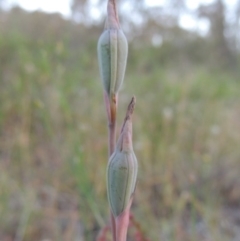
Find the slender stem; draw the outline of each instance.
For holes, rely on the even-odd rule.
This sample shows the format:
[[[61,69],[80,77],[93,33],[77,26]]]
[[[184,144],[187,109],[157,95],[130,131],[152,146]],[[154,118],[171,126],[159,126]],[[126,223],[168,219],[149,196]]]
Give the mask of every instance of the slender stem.
[[[130,210],[132,202],[133,197],[132,196],[127,207],[119,216],[115,218],[116,237],[116,241],[126,241],[128,228],[129,222]],[[121,132],[122,132],[127,121],[127,120],[131,119],[134,109],[136,101],[136,99],[137,98],[133,97],[130,102],[128,106],[128,107],[124,121],[122,127]]]
[[[109,131],[109,157],[111,156],[114,151],[115,147],[116,133],[116,123],[109,123],[108,127]]]
[[[113,152],[114,152],[116,143],[116,123],[117,107],[117,103],[118,97],[116,93],[116,95],[112,95],[109,99],[109,95],[105,92],[104,94],[105,104],[107,112],[108,122],[108,132],[109,150],[109,159]],[[116,241],[116,224],[115,219],[111,211],[111,224],[113,241]]]
[[[116,124],[117,106],[118,96],[116,95],[112,95],[109,99],[109,97],[106,92],[104,97],[107,113],[108,120],[109,148],[109,159],[115,149],[116,141]],[[132,200],[129,203],[128,207],[126,209],[120,216],[116,217],[113,216],[112,211],[111,214],[111,221],[112,233],[113,241],[126,241],[127,232],[129,223],[129,217]],[[131,117],[133,113],[136,101],[135,97],[133,97],[130,102],[129,104],[121,131],[122,132],[124,127],[126,123]]]
[[[128,228],[129,222],[130,210],[132,202],[132,197],[131,199],[128,206],[127,207],[123,212],[122,214],[117,217],[116,218],[116,237],[117,237],[116,241],[126,241]]]
[[[125,117],[121,130],[121,134],[123,130],[127,120],[131,119],[135,106],[136,102],[136,100],[135,96],[133,96],[128,106],[128,107]]]
[[[115,149],[116,139],[116,122],[117,108],[117,104],[118,96],[116,95],[112,95],[112,96],[110,99],[109,96],[105,91],[104,93],[104,97],[106,110],[107,114],[108,122],[108,132],[109,150],[109,159]]]
[[[109,132],[109,159],[110,157],[114,151],[116,143],[116,119],[113,121],[109,122],[108,126]],[[111,223],[112,231],[113,241],[116,241],[116,226],[115,219],[111,211]]]
[[[119,29],[120,26],[118,16],[116,5],[116,1],[114,0],[109,0],[108,3],[107,7],[108,19],[107,24],[109,28],[115,28]]]
[[[117,241],[116,224],[116,221],[114,216],[111,211],[111,227],[112,233],[113,241]]]
[[[109,106],[110,114],[108,120],[109,138],[109,157],[111,156],[115,149],[116,141],[116,124],[117,106],[117,94],[111,96],[109,102],[110,108]]]

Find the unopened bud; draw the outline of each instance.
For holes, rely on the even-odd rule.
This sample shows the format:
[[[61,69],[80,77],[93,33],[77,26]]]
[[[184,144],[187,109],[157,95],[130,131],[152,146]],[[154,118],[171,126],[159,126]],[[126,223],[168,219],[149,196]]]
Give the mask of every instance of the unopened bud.
[[[132,147],[132,124],[130,119],[126,121],[116,147],[115,151],[110,158],[108,165],[107,174],[107,184],[108,198],[111,208],[112,212],[115,217],[119,216],[125,209],[128,205],[131,198],[134,192],[136,184],[138,165],[136,157]]]
[[[109,96],[118,92],[120,88],[124,78],[127,60],[128,50],[128,45],[127,40],[124,34],[120,28],[116,11],[116,6],[109,1],[108,8],[108,16],[105,28],[98,41],[98,48],[97,46],[98,54],[98,58],[100,70],[100,73],[104,89]]]

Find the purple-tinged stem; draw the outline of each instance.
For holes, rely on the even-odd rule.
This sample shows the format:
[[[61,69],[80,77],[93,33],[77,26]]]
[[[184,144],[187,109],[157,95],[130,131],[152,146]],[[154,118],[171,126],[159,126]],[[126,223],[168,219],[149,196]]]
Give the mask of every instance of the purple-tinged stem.
[[[127,207],[119,216],[115,218],[116,228],[116,241],[126,241],[128,228],[129,224],[130,209],[131,207],[132,201],[132,197],[130,201],[129,200],[129,205]]]
[[[117,95],[113,95],[109,98],[108,94],[105,91],[104,93],[104,97],[107,114],[108,122],[108,131],[109,149],[109,159],[115,149],[116,139],[116,123],[117,107],[118,97]]]
[[[115,149],[116,141],[116,119],[117,111],[118,95],[112,95],[109,99],[109,95],[105,92],[104,95],[105,103],[107,114],[108,121],[109,139],[109,159]],[[111,211],[111,224],[113,241],[126,241],[127,233],[129,222],[130,210],[132,202],[132,197],[129,203],[129,204],[125,210],[118,217],[114,217],[114,216]],[[134,96],[129,104],[121,131],[122,132],[126,123],[132,116],[134,109],[136,101],[135,97]]]
[[[108,2],[107,9],[107,13],[108,17],[107,20],[107,24],[108,28],[110,28],[119,29],[120,27],[117,11],[116,5],[116,1],[114,0],[109,0]]]
[[[127,207],[118,217],[115,217],[116,238],[116,241],[126,241],[128,228],[129,224],[129,220],[131,204],[132,204],[133,197],[132,196]],[[136,99],[134,96],[131,100],[131,102],[129,103],[125,118],[122,127],[121,132],[122,132],[127,121],[127,120],[131,119],[134,109],[136,101]],[[127,140],[127,142],[131,142],[133,140]]]
[[[109,159],[113,152],[114,152],[116,143],[116,124],[117,106],[118,96],[116,95],[112,95],[109,99],[109,95],[105,92],[104,94],[105,104],[107,112],[108,124],[108,128],[109,152]],[[116,226],[115,219],[111,211],[111,225],[113,241],[117,241],[116,238]]]

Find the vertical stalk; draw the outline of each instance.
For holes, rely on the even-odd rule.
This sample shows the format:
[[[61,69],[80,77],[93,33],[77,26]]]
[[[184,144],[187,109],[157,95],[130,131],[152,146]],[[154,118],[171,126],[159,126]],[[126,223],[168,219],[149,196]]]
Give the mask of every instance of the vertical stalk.
[[[121,30],[118,17],[116,4],[116,0],[108,0],[107,7],[107,18],[104,31],[100,37],[98,43],[98,55],[100,66],[100,71],[104,89],[104,94],[105,104],[107,112],[108,122],[108,133],[109,155],[109,159],[115,150],[116,140],[116,124],[117,106],[117,102],[118,92],[123,81],[124,77],[127,60],[128,47],[127,40],[125,36]],[[117,218],[111,213],[111,218],[113,241],[119,241],[117,240],[126,241],[123,238],[119,239],[118,236],[125,236],[120,233],[126,233],[127,227],[125,231],[120,231],[122,228],[118,231],[116,226]]]
[[[131,199],[128,206],[121,215],[117,217],[115,221],[116,225],[116,241],[126,241],[128,228],[129,222],[130,210],[132,202],[132,199]]]
[[[104,94],[105,104],[107,112],[108,122],[108,129],[109,155],[109,160],[111,156],[115,149],[116,141],[116,124],[117,106],[117,94],[111,96],[111,98],[109,98],[108,94],[105,92]],[[116,224],[114,216],[113,215],[111,211],[111,225],[113,241],[117,241],[116,228]]]
[[[111,212],[112,231],[113,239],[115,241],[126,241],[127,234],[129,222],[130,210],[133,198],[131,198],[127,207],[119,216],[116,217],[115,218]],[[137,98],[133,97],[130,102],[128,107],[124,121],[122,127],[121,132],[122,132],[127,121],[128,120],[130,119],[133,113],[136,101],[136,99]],[[113,127],[109,125],[109,140],[110,142],[113,141],[114,143],[110,143],[110,145],[109,146],[110,148],[112,144],[113,145],[115,150],[115,139],[110,139],[112,138],[111,134],[114,135],[113,136],[117,134],[112,132],[116,131],[114,125],[114,129]],[[111,122],[116,124],[116,119],[115,117],[115,121]]]
[[[114,151],[115,147],[116,133],[116,122],[113,122],[108,124],[109,136],[109,159],[110,157]]]
[[[117,94],[112,94],[111,98],[110,96],[109,105],[110,106],[109,109],[110,113],[108,118],[108,122],[109,138],[109,159],[115,149],[116,141],[116,125],[117,107]]]
[[[112,213],[111,211],[111,229],[112,233],[113,241],[117,241],[117,237],[116,224],[115,218],[113,214]]]
[[[116,118],[109,122],[108,126],[109,136],[109,159],[110,157],[114,151],[116,143]],[[115,219],[111,211],[111,221],[112,233],[113,241],[117,241],[116,230],[116,224]]]
[[[107,7],[108,17],[108,27],[113,28],[118,28],[120,27],[117,11],[116,5],[116,1],[114,0],[109,0],[108,3]]]

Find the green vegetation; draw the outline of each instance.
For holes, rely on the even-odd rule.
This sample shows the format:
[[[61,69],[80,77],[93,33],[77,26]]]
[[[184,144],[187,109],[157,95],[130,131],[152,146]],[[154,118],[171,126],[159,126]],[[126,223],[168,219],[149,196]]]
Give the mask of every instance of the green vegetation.
[[[96,44],[100,30],[72,24],[55,16],[43,21],[45,15],[37,13],[26,15],[20,22],[16,13],[9,18],[0,12],[6,21],[0,27],[0,202],[0,240],[36,241],[49,240],[64,241],[79,240],[82,235],[86,241],[94,239],[100,229],[109,221],[105,177],[107,149],[106,118],[102,98],[101,86],[97,61]],[[186,54],[175,52],[169,47],[135,46],[132,41],[130,47],[126,78],[120,98],[119,116],[124,116],[124,112],[133,92],[137,98],[137,104],[134,116],[134,146],[139,163],[138,186],[132,208],[135,218],[141,225],[147,237],[151,240],[172,241],[201,240],[211,240],[226,241],[239,237],[239,218],[240,178],[239,174],[240,166],[240,111],[240,75],[235,72],[209,65],[207,56],[200,62],[194,61]],[[171,57],[164,61],[163,55]],[[130,226],[130,239],[132,234]]]

